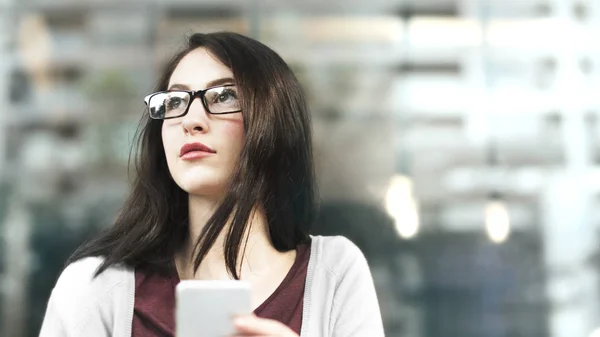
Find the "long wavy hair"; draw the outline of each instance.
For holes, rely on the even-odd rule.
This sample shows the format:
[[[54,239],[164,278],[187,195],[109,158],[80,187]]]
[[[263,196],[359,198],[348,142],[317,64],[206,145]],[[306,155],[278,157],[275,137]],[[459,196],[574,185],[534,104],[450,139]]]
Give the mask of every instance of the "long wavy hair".
[[[299,244],[310,240],[309,233],[316,211],[316,191],[311,139],[311,123],[304,93],[294,73],[278,54],[260,42],[236,33],[221,32],[208,34],[195,34],[190,36],[185,47],[173,57],[167,65],[156,87],[156,91],[167,90],[169,79],[182,58],[196,48],[203,47],[217,59],[231,69],[240,94],[245,134],[245,142],[236,167],[231,176],[225,196],[204,227],[196,244],[194,266],[196,270],[223,230],[227,230],[225,241],[225,260],[228,272],[238,280],[238,258],[250,217],[258,205],[264,211],[272,244],[279,251],[292,250]],[[172,268],[174,255],[182,247],[189,235],[188,195],[171,178],[165,156],[161,133],[162,121],[151,119],[146,112],[140,123],[133,146],[130,163],[136,174],[131,193],[113,224],[93,239],[80,246],[67,261],[67,265],[85,257],[100,256],[105,259],[96,272],[96,277],[110,266],[121,264],[134,268],[141,267],[164,273]]]

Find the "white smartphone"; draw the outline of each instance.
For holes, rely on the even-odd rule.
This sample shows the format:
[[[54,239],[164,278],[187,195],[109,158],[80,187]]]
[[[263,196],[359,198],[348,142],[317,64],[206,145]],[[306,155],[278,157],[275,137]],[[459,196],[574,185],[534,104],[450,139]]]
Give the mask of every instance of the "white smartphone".
[[[219,337],[228,336],[234,333],[233,319],[235,315],[251,314],[251,287],[248,282],[240,281],[215,281],[193,280],[183,280],[176,286],[176,316],[175,323],[176,337]]]

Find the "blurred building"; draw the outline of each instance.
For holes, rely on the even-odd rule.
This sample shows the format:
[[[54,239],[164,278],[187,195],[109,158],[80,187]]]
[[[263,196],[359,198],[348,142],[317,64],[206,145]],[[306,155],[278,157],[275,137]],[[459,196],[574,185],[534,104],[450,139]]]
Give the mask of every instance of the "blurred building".
[[[130,142],[143,110],[142,96],[152,91],[162,65],[191,32],[234,31],[255,37],[274,48],[290,63],[307,90],[313,112],[317,165],[323,209],[316,232],[345,234],[359,244],[368,256],[379,292],[388,335],[412,337],[521,336],[588,337],[600,323],[597,263],[598,193],[600,189],[598,118],[600,111],[600,2],[593,0],[313,0],[197,1],[1,0],[0,5],[0,100],[4,108],[0,117],[0,223],[2,230],[0,336],[36,336],[50,289],[68,253],[85,238],[110,223],[128,190],[127,162]]]

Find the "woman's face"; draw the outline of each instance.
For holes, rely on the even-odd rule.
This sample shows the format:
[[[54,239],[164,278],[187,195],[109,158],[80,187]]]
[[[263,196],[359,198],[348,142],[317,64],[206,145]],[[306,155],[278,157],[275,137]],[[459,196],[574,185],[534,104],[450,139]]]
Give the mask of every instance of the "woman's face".
[[[209,114],[205,109],[201,99],[197,98],[192,101],[187,114],[177,118],[164,120],[162,128],[162,138],[167,162],[171,175],[180,188],[192,195],[199,195],[220,197],[225,190],[229,178],[240,155],[244,140],[243,120],[241,112],[219,115]],[[230,69],[211,56],[205,48],[197,48],[186,55],[177,66],[170,79],[168,86],[168,90],[198,90],[225,84],[233,84],[233,75]],[[201,149],[202,145],[208,148]]]

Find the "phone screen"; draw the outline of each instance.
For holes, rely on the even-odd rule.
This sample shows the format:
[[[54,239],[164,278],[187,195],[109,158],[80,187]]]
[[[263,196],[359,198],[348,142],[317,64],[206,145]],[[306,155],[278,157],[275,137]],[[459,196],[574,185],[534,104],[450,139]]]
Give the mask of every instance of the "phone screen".
[[[216,281],[194,280],[183,280],[176,286],[176,320],[175,325],[176,337],[217,337],[226,336],[234,333],[233,316],[251,314],[251,287],[248,282],[240,281]]]

